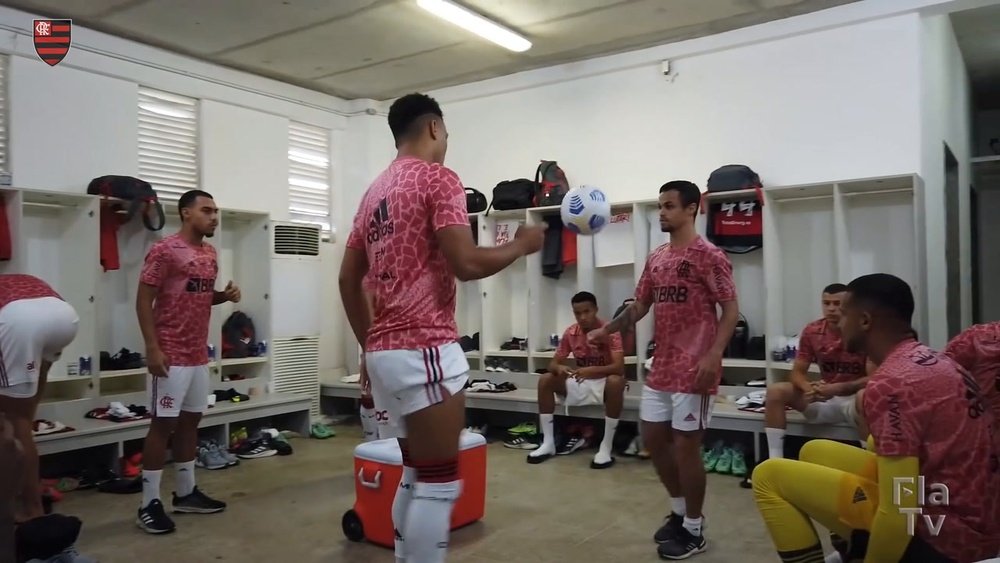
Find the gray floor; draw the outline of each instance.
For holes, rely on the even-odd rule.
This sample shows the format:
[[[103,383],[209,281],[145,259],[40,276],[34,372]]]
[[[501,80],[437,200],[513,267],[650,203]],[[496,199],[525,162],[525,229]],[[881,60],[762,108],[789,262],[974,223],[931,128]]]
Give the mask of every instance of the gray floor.
[[[87,491],[69,493],[56,510],[83,518],[84,526],[79,548],[104,563],[236,561],[245,562],[339,562],[392,563],[392,550],[346,541],[340,529],[341,514],[353,504],[352,450],[360,435],[356,427],[338,427],[338,436],[326,441],[294,439],[295,455],[247,461],[226,471],[198,471],[199,484],[205,491],[229,502],[229,510],[217,515],[178,515],[176,533],[158,537],[143,534],[134,524],[139,495],[120,496]],[[499,443],[489,444],[487,504],[485,520],[453,533],[449,561],[524,563],[658,561],[651,535],[664,515],[667,499],[648,462],[621,458],[615,467],[600,472],[588,468],[593,450],[551,460],[539,466],[524,463],[525,452],[506,449]],[[748,490],[739,488],[735,477],[710,474],[706,513],[708,521],[709,550],[693,559],[701,562],[778,561]],[[166,468],[164,491],[172,490],[172,467]]]

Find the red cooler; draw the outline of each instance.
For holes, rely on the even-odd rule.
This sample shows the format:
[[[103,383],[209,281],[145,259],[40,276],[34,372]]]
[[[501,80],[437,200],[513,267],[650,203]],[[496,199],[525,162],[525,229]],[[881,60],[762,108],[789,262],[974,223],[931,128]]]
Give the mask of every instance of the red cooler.
[[[392,522],[392,505],[402,474],[402,456],[396,439],[386,439],[359,444],[354,451],[354,467],[356,499],[353,509],[346,512],[342,520],[343,531],[349,540],[356,541],[366,540],[372,543],[390,548],[394,547],[394,528]],[[451,520],[451,530],[456,529],[482,519],[485,511],[486,471],[486,441],[484,436],[463,430],[460,441],[459,471],[462,481],[462,492],[453,509]]]

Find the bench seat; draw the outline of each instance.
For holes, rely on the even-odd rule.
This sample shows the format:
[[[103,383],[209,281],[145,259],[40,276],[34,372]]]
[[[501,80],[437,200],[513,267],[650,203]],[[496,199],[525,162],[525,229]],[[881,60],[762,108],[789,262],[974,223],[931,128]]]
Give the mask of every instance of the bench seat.
[[[468,408],[533,414],[537,412],[537,375],[528,373],[469,371],[470,379],[487,379],[496,383],[511,382],[518,388],[514,391],[499,393],[466,392],[466,404]],[[762,390],[758,387],[721,386],[708,428],[720,430],[750,432],[755,435],[755,455],[760,459],[758,443],[764,432],[764,414],[740,410],[734,401],[738,397],[755,390]],[[788,411],[786,435],[814,438],[824,438],[838,440],[858,440],[857,431],[848,424],[819,425],[808,422],[800,412]],[[361,395],[359,384],[345,383],[334,377],[321,377],[321,394],[326,397],[359,399]],[[638,421],[641,387],[634,382],[630,382],[626,395],[621,420]],[[599,419],[604,418],[603,406],[570,407],[568,415]],[[562,405],[556,405],[556,414],[568,413]]]
[[[144,392],[124,395],[40,404],[36,418],[57,421],[75,429],[72,431],[36,436],[35,440],[40,455],[74,451],[144,439],[151,419],[123,422],[116,422],[86,418],[85,414],[95,408],[107,407],[109,402],[120,402],[124,404],[146,404],[148,399]],[[201,428],[224,426],[254,419],[289,415],[295,431],[304,434],[308,434],[309,424],[310,397],[306,395],[273,393],[252,397],[249,401],[238,403],[226,401],[218,402],[205,413],[200,423]]]

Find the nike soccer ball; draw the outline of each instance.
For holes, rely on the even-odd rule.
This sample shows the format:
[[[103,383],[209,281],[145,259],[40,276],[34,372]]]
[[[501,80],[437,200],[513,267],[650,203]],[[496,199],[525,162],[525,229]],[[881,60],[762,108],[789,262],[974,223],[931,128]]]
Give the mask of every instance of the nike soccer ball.
[[[611,206],[605,193],[598,188],[591,186],[581,186],[570,190],[565,196],[561,204],[561,218],[565,227],[578,234],[587,235],[592,235],[601,231],[609,223],[611,212]]]

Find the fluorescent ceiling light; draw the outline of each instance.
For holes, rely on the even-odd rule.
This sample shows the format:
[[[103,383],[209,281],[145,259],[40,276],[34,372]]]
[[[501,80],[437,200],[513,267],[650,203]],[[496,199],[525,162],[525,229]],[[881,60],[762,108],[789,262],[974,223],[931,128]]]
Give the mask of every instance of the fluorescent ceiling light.
[[[417,5],[436,16],[514,52],[523,52],[531,48],[532,44],[524,37],[472,11],[449,0],[417,0]]]

